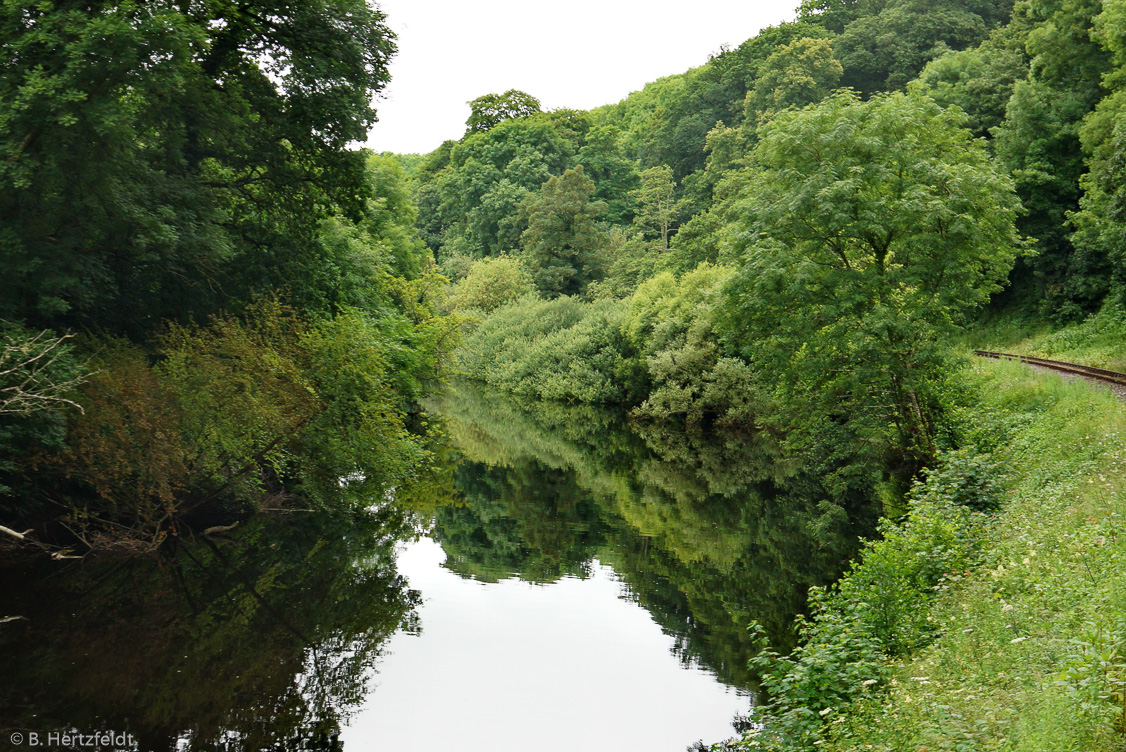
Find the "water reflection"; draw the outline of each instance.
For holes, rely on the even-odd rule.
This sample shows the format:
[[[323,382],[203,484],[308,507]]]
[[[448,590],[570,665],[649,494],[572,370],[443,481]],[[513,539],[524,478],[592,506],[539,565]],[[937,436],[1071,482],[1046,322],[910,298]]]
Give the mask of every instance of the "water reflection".
[[[793,617],[804,608],[807,588],[834,580],[877,518],[866,489],[827,490],[818,479],[785,461],[767,435],[690,435],[667,427],[633,424],[609,410],[532,402],[520,403],[474,386],[459,385],[444,399],[432,405],[463,458],[453,477],[462,502],[436,511],[434,536],[448,554],[448,569],[489,583],[512,575],[534,582],[550,582],[567,575],[585,577],[593,559],[612,566],[626,586],[628,597],[645,607],[676,641],[676,652],[686,664],[699,663],[712,669],[724,684],[751,688],[755,681],[746,665],[751,651],[745,627],[754,619],[765,625],[775,645],[790,644]]]
[[[567,575],[547,585],[510,578],[492,584],[462,577],[441,566],[445,556],[437,542],[425,540],[405,546],[399,558],[400,570],[425,597],[420,609],[421,635],[397,634],[387,645],[372,694],[342,736],[346,749],[480,752],[642,750],[649,752],[682,752],[696,740],[731,736],[733,715],[748,713],[751,698],[716,681],[713,673],[699,667],[684,668],[670,651],[671,641],[643,607],[620,598],[621,582],[610,568],[592,561],[584,578]]]
[[[4,680],[0,687],[0,723],[5,741],[15,731],[46,733],[71,729],[84,733],[113,730],[132,733],[140,750],[339,750],[339,729],[362,700],[382,643],[405,623],[409,625],[419,597],[394,570],[393,545],[403,526],[390,520],[332,520],[311,516],[299,524],[257,522],[227,541],[183,545],[162,559],[77,567],[48,574],[34,569],[7,572],[0,597],[4,614],[25,617],[0,626],[0,653],[3,657]]]
[[[416,531],[393,509],[355,520],[313,514],[243,525],[223,540],[182,543],[157,558],[114,564],[46,565],[6,571],[0,593],[0,620],[0,739],[14,732],[127,731],[144,751],[324,750],[367,749],[401,727],[400,745],[414,749],[515,749],[499,740],[537,739],[536,724],[565,723],[586,733],[603,723],[595,742],[533,741],[537,749],[606,748],[597,742],[620,738],[613,748],[629,748],[641,728],[669,737],[645,748],[683,749],[697,723],[700,736],[718,737],[734,711],[753,688],[746,628],[751,619],[765,624],[775,644],[784,645],[810,585],[832,581],[876,517],[865,489],[824,489],[818,477],[785,461],[769,437],[686,435],[666,427],[633,425],[612,411],[526,403],[462,386],[431,406],[448,439],[434,448],[440,463],[411,488],[397,489],[396,502],[431,521],[433,541],[395,548]],[[428,552],[407,583],[395,558],[412,567],[412,552]],[[434,741],[443,722],[455,741]],[[660,724],[674,718],[687,726],[673,732]]]

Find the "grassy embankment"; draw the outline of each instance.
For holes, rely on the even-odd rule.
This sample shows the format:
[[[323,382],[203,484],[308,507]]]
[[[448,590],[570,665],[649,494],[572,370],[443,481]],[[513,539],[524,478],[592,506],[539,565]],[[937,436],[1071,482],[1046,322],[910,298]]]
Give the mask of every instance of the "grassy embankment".
[[[909,522],[889,527],[881,541],[869,544],[861,562],[842,582],[824,614],[809,627],[807,646],[780,666],[790,701],[773,709],[790,731],[781,738],[751,737],[743,742],[749,748],[831,750],[967,750],[1088,751],[1123,750],[1126,714],[1126,404],[1108,389],[1005,362],[975,361],[971,376],[983,397],[964,414],[968,434],[993,465],[1002,491],[999,511],[969,521],[951,515],[941,487],[922,492]],[[975,333],[974,346],[1126,369],[1126,316],[1110,310],[1079,325],[1056,330],[995,326]],[[943,573],[926,582],[928,565]]]
[[[1057,329],[1046,324],[1011,318],[994,320],[970,333],[968,341],[976,348],[1047,358],[1126,372],[1126,310],[1108,304],[1103,310],[1080,323]]]
[[[1007,492],[1001,514],[986,531],[979,563],[964,580],[949,583],[949,596],[938,599],[928,616],[943,635],[932,645],[889,667],[888,697],[860,703],[856,710],[830,722],[824,749],[919,749],[1104,750],[1122,749],[1123,691],[1126,687],[1126,560],[1126,406],[1108,390],[1005,363],[979,363],[974,368],[989,398],[984,407],[1008,441],[993,453],[1005,466]]]

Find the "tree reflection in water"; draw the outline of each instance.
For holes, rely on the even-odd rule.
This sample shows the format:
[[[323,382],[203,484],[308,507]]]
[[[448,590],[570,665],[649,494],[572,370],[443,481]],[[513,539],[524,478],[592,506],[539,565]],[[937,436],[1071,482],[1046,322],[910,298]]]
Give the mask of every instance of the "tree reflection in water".
[[[613,411],[551,403],[521,402],[473,386],[457,385],[446,398],[431,404],[463,459],[453,475],[462,503],[437,509],[433,534],[448,554],[446,566],[461,575],[489,582],[514,575],[533,582],[550,582],[566,575],[583,577],[595,559],[612,567],[622,579],[627,596],[642,605],[676,641],[676,652],[684,662],[703,664],[729,685],[750,688],[756,684],[746,662],[753,653],[746,629],[753,619],[765,625],[774,645],[792,644],[792,619],[803,610],[808,587],[833,582],[858,546],[859,537],[872,533],[879,510],[867,488],[828,490],[819,478],[786,460],[768,434],[692,434],[665,426],[636,423]]]
[[[184,543],[157,559],[78,566],[48,575],[35,568],[9,573],[1,587],[4,613],[26,617],[0,626],[5,681],[0,689],[0,714],[5,740],[13,730],[45,732],[71,729],[86,733],[115,730],[133,734],[141,750],[328,750],[340,749],[339,729],[362,700],[382,643],[402,625],[410,626],[419,598],[395,572],[393,543],[409,531],[403,521],[383,517],[345,520],[310,515],[300,522],[259,520],[225,541]]]
[[[830,583],[873,526],[877,511],[866,489],[828,491],[816,475],[786,461],[768,435],[689,435],[666,427],[634,424],[610,410],[522,402],[461,386],[429,407],[445,428],[446,443],[433,446],[438,464],[396,495],[402,513],[383,503],[380,513],[346,519],[318,514],[246,523],[220,541],[182,541],[154,558],[115,563],[44,564],[8,570],[0,589],[0,615],[25,617],[1,624],[0,724],[5,732],[112,731],[131,733],[145,752],[285,750],[289,752],[340,749],[340,728],[365,699],[382,644],[401,627],[417,633],[419,597],[395,571],[395,542],[418,534],[407,519],[433,518],[432,535],[447,552],[446,566],[463,576],[491,582],[514,575],[535,583],[589,575],[596,560],[616,571],[626,597],[642,605],[675,641],[675,651],[684,663],[703,665],[728,685],[753,690],[747,625],[754,619],[765,625],[775,645],[784,645],[810,585]]]

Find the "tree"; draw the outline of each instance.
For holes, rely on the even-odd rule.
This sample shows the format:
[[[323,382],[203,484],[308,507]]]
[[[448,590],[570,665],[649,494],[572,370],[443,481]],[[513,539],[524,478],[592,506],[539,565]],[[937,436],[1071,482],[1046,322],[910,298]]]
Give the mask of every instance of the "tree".
[[[799,22],[816,24],[838,34],[842,32],[847,25],[858,17],[862,8],[862,3],[857,0],[802,0],[797,10]]]
[[[513,89],[500,94],[488,94],[470,101],[471,113],[466,122],[467,135],[489,130],[505,120],[526,117],[543,112],[538,99],[524,92]]]
[[[787,107],[802,106],[819,101],[838,85],[842,72],[842,66],[834,57],[831,43],[825,39],[803,38],[783,47],[769,57],[760,69],[758,78],[747,100],[747,121],[753,121],[752,114],[778,111]]]
[[[614,126],[600,126],[590,130],[578,155],[578,160],[584,167],[585,172],[596,184],[596,198],[607,203],[606,221],[612,224],[628,225],[633,215],[634,207],[629,195],[638,185],[638,171],[636,163],[626,157],[622,149],[620,130]]]
[[[545,115],[505,120],[488,130],[471,134],[448,150],[443,146],[428,160],[435,168],[423,176],[424,182],[415,195],[419,208],[420,225],[427,241],[444,264],[454,256],[478,257],[517,250],[520,235],[526,226],[520,218],[519,207],[528,194],[537,191],[553,175],[558,175],[570,165],[575,150],[561,132],[562,124]]]
[[[456,310],[475,309],[490,313],[498,308],[535,292],[535,286],[531,276],[522,261],[516,258],[502,256],[477,260],[473,263],[467,276],[457,287],[451,301],[451,306]]]
[[[205,317],[233,297],[242,300],[272,284],[284,284],[304,303],[328,308],[336,295],[335,280],[308,273],[332,265],[317,237],[318,222],[339,209],[358,217],[366,197],[364,154],[346,148],[364,137],[376,116],[370,102],[388,80],[387,63],[395,48],[382,14],[362,0],[149,3],[96,0],[85,3],[4,3],[0,10],[0,215],[6,218],[0,234],[0,316],[38,327],[92,326],[142,336],[163,317]]]
[[[866,102],[844,91],[811,108],[783,113],[765,127],[753,155],[754,170],[742,193],[735,229],[743,267],[729,288],[727,335],[765,375],[765,383],[775,384],[795,441],[823,439],[839,446],[878,447],[915,463],[932,456],[941,408],[939,386],[949,367],[944,344],[965,314],[1000,289],[1022,244],[1012,224],[1019,206],[1011,181],[990,159],[983,143],[964,129],[964,115],[917,94],[879,95]]]
[[[1017,82],[1028,78],[1029,62],[1024,46],[1028,23],[1026,17],[1022,15],[1002,29],[995,30],[991,36],[977,48],[948,53],[928,63],[913,86],[920,86],[942,106],[957,105],[969,115],[969,127],[976,136],[990,138],[992,130],[1004,121],[1006,108]]]
[[[932,59],[950,49],[959,50],[976,45],[983,40],[991,27],[1007,20],[1012,6],[1011,0],[968,2],[964,0],[939,0],[932,2],[917,0],[892,0],[884,4],[859,4],[866,12],[850,22],[833,42],[833,48],[844,69],[843,83],[866,93],[903,87]]]
[[[596,220],[605,210],[605,205],[594,201],[595,185],[585,174],[581,165],[545,182],[539,195],[534,197],[524,206],[529,226],[522,236],[524,257],[540,291],[551,297],[581,293],[588,284],[601,277],[604,261],[599,253],[605,242],[604,234],[597,227]]]
[[[732,203],[742,182],[740,173],[745,170],[748,153],[747,141],[751,136],[748,128],[729,128],[719,124],[709,133],[707,143],[709,154],[705,172],[696,174],[707,185],[711,200],[705,209],[698,212],[679,227],[670,244],[670,251],[665,261],[667,268],[686,273],[705,261],[714,263],[718,260],[722,233],[730,221],[729,215]]]
[[[672,169],[666,165],[660,165],[641,172],[641,187],[631,193],[638,205],[634,223],[643,232],[659,235],[662,250],[667,250],[670,230],[678,215],[678,207],[675,198],[675,183]]]
[[[1113,58],[1113,68],[1104,75],[1104,85],[1111,91],[1085,119],[1080,132],[1089,170],[1081,181],[1084,194],[1081,200],[1081,211],[1071,217],[1078,231],[1073,237],[1076,247],[1083,255],[1109,259],[1111,263],[1112,293],[1121,301],[1126,290],[1126,166],[1126,56],[1126,9],[1122,2],[1106,2],[1100,15],[1095,18],[1098,37]]]
[[[342,215],[333,216],[320,224],[319,241],[332,263],[326,271],[336,278],[339,304],[371,311],[385,307],[387,296],[380,279],[389,275],[413,279],[419,278],[425,264],[431,259],[431,253],[419,236],[415,225],[417,213],[411,201],[403,169],[393,157],[382,155],[370,155],[367,164],[367,178],[370,194],[364,213],[357,223]]]

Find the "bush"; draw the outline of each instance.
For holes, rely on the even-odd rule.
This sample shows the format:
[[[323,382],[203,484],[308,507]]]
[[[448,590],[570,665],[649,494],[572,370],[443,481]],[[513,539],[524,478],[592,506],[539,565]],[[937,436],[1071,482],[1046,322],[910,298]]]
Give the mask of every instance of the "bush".
[[[400,326],[384,326],[356,312],[344,312],[329,320],[307,322],[290,308],[272,301],[259,301],[242,317],[218,316],[208,326],[171,326],[160,340],[154,359],[136,346],[105,341],[79,398],[86,411],[70,423],[65,452],[39,455],[37,463],[56,484],[52,496],[65,500],[67,523],[84,539],[132,540],[154,545],[191,514],[233,516],[296,494],[324,507],[366,507],[409,478],[425,455],[420,439],[407,433],[400,383],[403,371],[394,361],[401,346]]]
[[[936,498],[980,512],[996,512],[1000,507],[1004,489],[1000,481],[1002,468],[990,455],[978,453],[974,448],[945,451],[940,457],[936,469],[926,471],[926,484],[921,484],[915,493],[921,498]]]
[[[78,398],[85,405],[85,412],[71,422],[66,439],[68,446],[63,453],[40,458],[37,467],[66,479],[65,522],[81,536],[87,531],[103,534],[112,532],[115,537],[141,537],[154,544],[163,537],[165,525],[174,516],[176,505],[191,486],[195,470],[190,443],[184,441],[183,411],[177,403],[174,389],[160,378],[140,349],[119,341],[109,341],[91,364],[96,370],[83,387]]]
[[[648,397],[636,412],[650,418],[681,418],[692,426],[713,419],[724,425],[751,424],[762,405],[754,371],[745,362],[725,351],[715,334],[714,318],[722,287],[732,274],[729,268],[702,264],[679,279],[669,272],[661,273],[641,285],[629,301],[629,315],[624,325],[625,335],[644,360],[653,386]]]
[[[527,298],[499,310],[483,321],[476,331],[468,337],[460,354],[460,364],[468,376],[518,394],[554,400],[594,403],[628,404],[635,401],[642,387],[638,362],[621,332],[626,304],[612,299],[587,303],[576,298],[564,296],[551,301]]]
[[[935,472],[912,490],[909,515],[900,523],[884,519],[880,528],[881,538],[867,542],[850,571],[830,590],[810,589],[810,617],[798,620],[798,630],[802,643],[790,656],[782,657],[765,646],[753,663],[763,671],[763,683],[773,699],[758,709],[757,719],[764,727],[746,736],[743,743],[755,749],[794,750],[814,749],[827,716],[877,690],[886,677],[886,659],[915,651],[932,642],[939,633],[931,608],[950,578],[976,565],[984,534],[984,516],[965,504],[967,484],[957,481],[974,473],[960,474],[957,469],[971,465],[976,472],[988,466],[986,459],[971,463],[968,453],[953,453],[945,472]],[[982,481],[979,485],[994,488],[996,480]]]
[[[486,313],[490,313],[502,306],[513,302],[527,295],[534,295],[536,289],[530,273],[520,259],[503,256],[478,260],[473,263],[466,277],[458,284],[450,302],[451,306],[454,310],[476,309]]]

